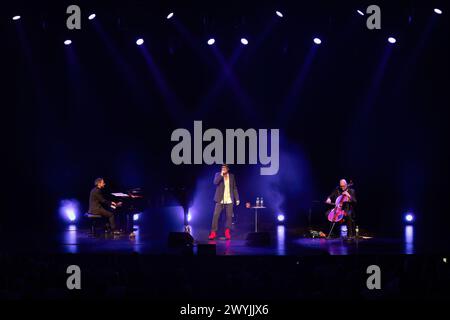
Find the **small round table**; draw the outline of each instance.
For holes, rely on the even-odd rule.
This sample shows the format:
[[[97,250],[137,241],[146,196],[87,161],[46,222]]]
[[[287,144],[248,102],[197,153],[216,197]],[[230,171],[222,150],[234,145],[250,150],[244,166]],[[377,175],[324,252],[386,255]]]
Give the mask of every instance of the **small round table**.
[[[267,207],[263,206],[253,206],[250,208],[255,210],[255,232],[258,232],[258,209],[264,209]]]

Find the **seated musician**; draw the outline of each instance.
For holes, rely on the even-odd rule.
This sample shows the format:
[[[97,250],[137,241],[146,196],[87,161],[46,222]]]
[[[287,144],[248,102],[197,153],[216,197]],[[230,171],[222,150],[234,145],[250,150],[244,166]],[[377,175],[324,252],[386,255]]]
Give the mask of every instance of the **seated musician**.
[[[342,178],[339,183],[339,187],[334,190],[326,200],[327,204],[335,203],[336,199],[341,195],[346,195],[349,199],[349,201],[344,203],[342,209],[347,212],[347,216],[344,217],[347,227],[347,238],[352,239],[355,234],[354,225],[355,215],[354,208],[357,202],[355,194],[355,190],[350,188],[346,180]]]
[[[90,194],[89,205],[89,213],[97,215],[100,215],[109,219],[109,223],[111,230],[114,234],[121,234],[116,228],[114,213],[106,209],[106,207],[110,208],[111,207],[116,207],[121,205],[120,201],[117,203],[105,199],[102,193],[102,188],[103,190],[106,184],[103,178],[97,178],[94,183],[95,187],[91,190]]]

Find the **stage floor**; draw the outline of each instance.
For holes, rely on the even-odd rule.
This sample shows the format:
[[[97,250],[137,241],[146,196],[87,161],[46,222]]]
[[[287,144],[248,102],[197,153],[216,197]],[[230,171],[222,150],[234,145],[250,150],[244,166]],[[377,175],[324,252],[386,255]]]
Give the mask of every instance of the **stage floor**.
[[[271,241],[269,246],[253,246],[248,244],[246,240],[247,232],[234,232],[232,240],[228,241],[220,237],[214,241],[208,241],[208,230],[191,230],[195,243],[192,251],[195,255],[199,244],[216,244],[216,255],[229,256],[237,255],[299,256],[330,255],[347,255],[362,254],[366,255],[391,254],[437,254],[448,251],[446,246],[424,244],[416,240],[412,229],[405,229],[403,236],[393,237],[385,237],[377,236],[360,238],[356,241],[349,242],[341,238],[329,239],[304,237],[304,232],[288,229],[284,226],[277,226],[270,234]],[[76,254],[81,253],[114,253],[165,254],[180,253],[179,249],[169,248],[168,243],[168,232],[154,233],[147,231],[139,230],[139,226],[134,227],[137,229],[135,239],[129,238],[126,234],[119,236],[108,235],[101,232],[95,237],[90,236],[87,229],[72,225],[65,227],[53,234],[40,234],[2,237],[1,246],[2,250],[8,252],[19,252],[68,253]]]
[[[250,299],[257,301],[298,301],[304,299],[334,299],[338,298],[354,299],[431,298],[448,299],[449,278],[448,257],[448,248],[442,240],[440,245],[425,243],[414,237],[411,229],[406,229],[405,237],[385,237],[377,236],[352,242],[336,239],[331,240],[306,238],[299,229],[287,229],[283,226],[275,226],[271,233],[271,245],[257,247],[246,244],[246,232],[234,232],[232,240],[207,241],[208,230],[192,230],[196,245],[189,248],[168,248],[168,230],[157,232],[137,230],[135,240],[126,236],[107,236],[103,233],[94,238],[89,236],[86,228],[68,226],[56,232],[25,233],[10,235],[0,234],[0,264],[3,269],[3,275],[0,279],[0,297],[15,298],[19,297],[42,299],[98,299],[111,298],[144,299],[152,301],[243,301]],[[83,269],[83,291],[73,292],[66,288],[67,268],[71,264]],[[375,264],[383,270],[383,291],[367,290],[367,267]],[[210,247],[201,244],[216,244]],[[24,283],[28,284],[26,288],[20,286]]]

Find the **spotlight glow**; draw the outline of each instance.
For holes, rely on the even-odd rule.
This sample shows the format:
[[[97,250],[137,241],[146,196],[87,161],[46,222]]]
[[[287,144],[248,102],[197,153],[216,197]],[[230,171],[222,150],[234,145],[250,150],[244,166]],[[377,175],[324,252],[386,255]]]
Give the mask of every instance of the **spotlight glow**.
[[[279,222],[283,222],[285,219],[285,218],[284,214],[278,214],[277,219]]]
[[[364,14],[361,10],[357,10],[357,13],[361,15],[362,16],[364,16]]]
[[[19,15],[15,15],[17,16],[13,16],[12,19],[14,21],[20,20],[21,18],[21,16]]]
[[[442,10],[437,8],[435,8],[434,11],[435,13],[441,15],[442,14]]]
[[[213,45],[215,43],[215,39],[214,38],[210,38],[207,42],[208,45]]]
[[[133,217],[133,221],[138,221],[139,219],[140,214],[134,214]]]
[[[89,20],[93,20],[96,16],[96,14],[92,13],[94,14],[90,14],[88,17]]]
[[[321,39],[317,38],[313,38],[315,39],[313,40],[315,44],[320,45],[322,43]]]
[[[170,19],[175,15],[173,14],[175,13],[171,12],[167,15],[166,19]]]
[[[67,221],[72,222],[76,221],[79,215],[79,204],[77,200],[71,199],[64,199],[66,200],[61,200],[59,208],[59,211],[60,215],[63,219]]]
[[[406,213],[404,218],[406,222],[410,223],[414,221],[414,215],[411,213]]]
[[[72,41],[68,39],[64,41],[64,42],[65,45],[69,45],[73,42]]]
[[[187,216],[187,220],[189,223],[192,219],[192,216],[190,212],[189,212]]]
[[[244,45],[248,45],[249,42],[248,41],[246,38],[241,38],[241,43]]]
[[[144,42],[145,41],[141,38],[140,38],[136,40],[136,44],[139,46],[143,44]]]
[[[281,18],[283,17],[283,15],[280,11],[276,11],[276,15]]]
[[[388,40],[389,43],[394,44],[396,43],[396,39],[393,37],[389,37]]]

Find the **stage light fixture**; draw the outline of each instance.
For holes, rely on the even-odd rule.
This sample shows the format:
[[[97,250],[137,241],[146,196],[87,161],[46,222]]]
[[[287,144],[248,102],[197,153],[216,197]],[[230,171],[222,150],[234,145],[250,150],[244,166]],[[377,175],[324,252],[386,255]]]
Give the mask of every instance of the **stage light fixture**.
[[[21,16],[20,15],[16,15],[11,18],[13,19],[11,20],[16,21],[21,19]]]
[[[175,15],[173,14],[175,13],[171,12],[167,15],[166,19],[170,20],[168,19],[170,19]]]
[[[404,218],[405,222],[410,223],[414,222],[415,218],[413,213],[408,212],[408,213],[405,214]]]
[[[437,8],[435,8],[434,11],[435,13],[441,15],[442,14],[442,10]]]
[[[314,38],[313,40],[315,44],[320,45],[322,43],[321,39],[317,38]]]
[[[284,222],[285,218],[284,214],[278,214],[277,217],[278,222]]]
[[[66,45],[69,45],[73,42],[69,39],[68,39],[64,41],[65,46]]]
[[[281,18],[283,18],[283,14],[279,11],[276,11],[276,15]]]
[[[357,10],[357,13],[362,16],[364,16],[364,14],[361,10]]]
[[[389,43],[394,44],[396,43],[396,39],[393,37],[389,37],[388,40]]]
[[[244,45],[248,45],[249,42],[248,41],[246,38],[241,38],[241,43]]]
[[[89,15],[88,18],[89,20],[93,20],[96,16],[97,15],[93,13]]]
[[[215,43],[215,39],[214,38],[210,38],[207,42],[207,44],[211,46],[212,45]]]
[[[69,222],[75,222],[77,219],[79,215],[79,204],[77,200],[71,199],[65,199],[60,201],[59,212],[61,217],[65,220]]]
[[[133,217],[133,221],[138,221],[140,216],[140,214],[138,213],[136,214],[134,214]]]
[[[140,38],[136,40],[136,44],[139,46],[143,44],[144,42],[145,41],[141,38]]]

